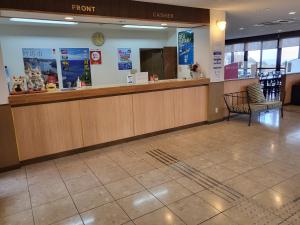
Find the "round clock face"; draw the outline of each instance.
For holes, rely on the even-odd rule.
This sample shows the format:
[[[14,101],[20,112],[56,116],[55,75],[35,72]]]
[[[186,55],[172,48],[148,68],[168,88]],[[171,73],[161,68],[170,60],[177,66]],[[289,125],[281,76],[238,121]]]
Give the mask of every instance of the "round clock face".
[[[104,44],[105,40],[104,35],[102,33],[98,32],[97,32],[92,35],[92,39],[93,43],[97,46],[102,46]]]

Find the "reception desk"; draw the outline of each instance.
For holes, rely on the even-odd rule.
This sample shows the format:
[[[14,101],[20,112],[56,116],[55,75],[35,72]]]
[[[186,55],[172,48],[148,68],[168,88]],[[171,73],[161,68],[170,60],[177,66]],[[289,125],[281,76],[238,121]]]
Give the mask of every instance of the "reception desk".
[[[207,78],[197,80],[168,80],[145,84],[91,88],[69,91],[62,91],[14,96],[10,96],[9,100],[12,110],[19,156],[20,161],[24,161],[57,154],[74,150],[134,137],[207,121],[208,88],[209,82]]]

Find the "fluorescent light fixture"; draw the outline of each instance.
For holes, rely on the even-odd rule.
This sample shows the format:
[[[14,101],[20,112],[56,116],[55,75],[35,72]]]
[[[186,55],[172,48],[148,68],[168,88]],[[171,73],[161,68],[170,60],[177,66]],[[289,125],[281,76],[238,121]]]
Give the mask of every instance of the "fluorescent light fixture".
[[[127,28],[142,29],[153,29],[160,30],[167,29],[167,27],[155,26],[147,26],[131,25],[124,25],[121,27]]]
[[[74,20],[74,18],[69,16],[64,18],[66,19],[64,20]]]
[[[36,19],[19,18],[10,18],[10,21],[16,22],[31,23],[49,24],[53,24],[68,25],[74,25],[78,24],[77,22],[65,21],[48,20]]]
[[[245,28],[244,27],[240,27],[239,30],[244,30]]]
[[[162,22],[161,26],[167,26],[169,24],[163,23]]]

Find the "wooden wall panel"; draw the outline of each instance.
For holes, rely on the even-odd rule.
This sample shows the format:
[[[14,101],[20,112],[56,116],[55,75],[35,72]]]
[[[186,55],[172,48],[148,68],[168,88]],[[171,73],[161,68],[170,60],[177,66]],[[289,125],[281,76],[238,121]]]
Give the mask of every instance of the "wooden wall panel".
[[[11,107],[8,105],[0,105],[0,172],[2,167],[3,168],[14,166],[19,164],[18,152],[17,147],[14,129]]]
[[[133,94],[133,101],[134,123],[135,135],[139,135],[153,132],[171,128],[175,127],[174,116],[174,101],[173,101],[176,92],[173,90],[168,91],[164,91],[152,92],[137,94]]]
[[[285,98],[285,104],[290,104],[291,102],[292,86],[295,84],[300,83],[300,74],[290,74],[285,76],[285,82],[284,80],[285,86],[286,95]]]
[[[133,123],[132,100],[132,95],[124,95],[122,96],[118,96],[85,100],[80,100],[80,110],[82,122],[83,138],[85,146],[89,146],[134,136]]]
[[[208,93],[208,86],[197,87],[180,89],[175,90],[175,100],[174,98],[175,109],[174,113],[175,119],[175,126],[182,126],[191,124],[199,122],[207,121],[207,115]]]
[[[232,93],[236,92],[245,91],[247,86],[253,83],[257,83],[259,82],[258,78],[251,78],[253,79],[249,79],[233,80],[229,80],[224,82],[224,94],[228,93]]]
[[[216,82],[214,83],[210,83],[209,85],[209,89],[208,107],[208,120],[209,122],[213,122],[221,120],[224,118],[225,103],[224,100],[224,82]]]
[[[13,114],[16,134],[20,159],[21,161],[57,153],[78,148],[83,147],[81,123],[79,109],[79,101],[74,101],[72,102],[67,102],[46,104],[13,108]]]

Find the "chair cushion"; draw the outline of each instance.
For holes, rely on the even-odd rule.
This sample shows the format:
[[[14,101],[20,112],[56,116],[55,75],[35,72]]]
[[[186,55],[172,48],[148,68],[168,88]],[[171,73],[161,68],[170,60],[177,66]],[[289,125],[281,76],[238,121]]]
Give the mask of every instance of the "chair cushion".
[[[259,103],[257,104],[265,105],[269,110],[277,108],[281,108],[283,104],[281,101],[268,101],[263,103]]]
[[[230,111],[232,112],[241,113],[245,113],[249,114],[251,108],[251,112],[262,112],[268,110],[268,108],[266,104],[250,104],[250,108],[250,110],[248,105],[249,104],[240,104],[238,105],[234,105],[230,107]]]
[[[248,95],[250,99],[250,102],[253,103],[259,103],[266,102],[266,100],[264,96],[263,92],[261,88],[261,85],[257,83],[256,83],[249,85],[247,88]]]
[[[268,110],[268,109],[267,105],[258,103],[252,103],[251,105],[250,103],[251,112],[262,112]]]
[[[230,106],[230,110],[231,112],[244,113],[250,113],[249,108],[250,107],[246,104],[241,104],[237,105],[234,105]]]

